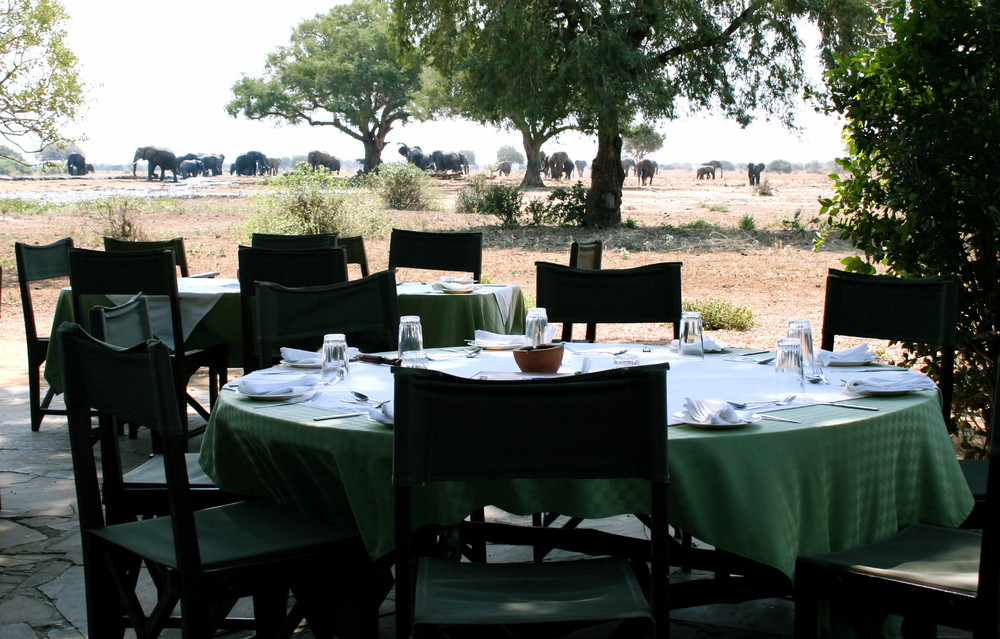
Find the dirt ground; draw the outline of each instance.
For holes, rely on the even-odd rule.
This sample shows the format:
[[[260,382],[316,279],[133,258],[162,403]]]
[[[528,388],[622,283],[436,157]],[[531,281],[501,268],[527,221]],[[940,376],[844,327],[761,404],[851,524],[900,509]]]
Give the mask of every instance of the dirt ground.
[[[454,213],[454,202],[462,181],[439,182],[444,197],[438,211],[389,211],[392,226],[420,230],[484,230],[484,278],[491,282],[520,284],[531,301],[534,295],[534,261],[567,262],[570,241],[604,239],[604,268],[628,268],[661,261],[683,261],[684,299],[718,298],[753,310],[757,326],[745,332],[713,332],[718,341],[754,348],[772,348],[790,319],[809,318],[818,329],[821,320],[826,271],[855,251],[841,243],[828,243],[821,252],[812,252],[811,240],[818,225],[813,221],[820,209],[816,199],[831,194],[832,184],[826,175],[805,173],[782,174],[764,173],[763,181],[770,184],[772,196],[760,195],[748,185],[745,174],[734,170],[715,180],[697,180],[693,171],[662,171],[651,186],[639,186],[635,177],[626,179],[621,217],[633,227],[595,233],[584,229],[499,229],[494,219]],[[45,243],[71,235],[79,247],[100,248],[100,226],[92,207],[72,204],[78,200],[112,196],[167,197],[170,203],[142,215],[141,224],[151,238],[185,237],[192,272],[216,270],[228,278],[236,275],[236,246],[245,239],[240,228],[252,204],[246,196],[262,190],[262,179],[223,176],[159,184],[123,176],[99,175],[82,178],[52,178],[28,180],[0,180],[0,196],[63,204],[38,215],[0,201],[0,264],[3,268],[3,288],[0,294],[0,384],[26,384],[23,327],[13,251],[14,241]],[[662,342],[669,333],[663,326],[604,327],[597,334],[602,341]],[[36,311],[44,331],[61,282],[35,291]],[[386,267],[389,235],[365,238],[372,270]],[[426,275],[403,269],[398,278],[425,282]],[[758,232],[744,233],[737,229],[743,218],[751,218]],[[528,191],[527,197],[545,197],[554,183],[547,188]],[[520,174],[497,180],[514,186],[520,182]]]

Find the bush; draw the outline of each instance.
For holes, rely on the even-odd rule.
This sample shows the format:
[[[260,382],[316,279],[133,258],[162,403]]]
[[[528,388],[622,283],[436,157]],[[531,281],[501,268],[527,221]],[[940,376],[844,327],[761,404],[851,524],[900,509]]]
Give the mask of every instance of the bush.
[[[757,194],[761,196],[774,196],[773,188],[769,181],[765,179],[762,183],[755,187]]]
[[[738,228],[742,231],[748,232],[756,230],[757,227],[755,218],[749,214],[744,214],[739,221]]]
[[[488,187],[482,195],[482,199],[480,205],[481,213],[493,216],[499,220],[502,227],[509,228],[518,226],[520,222],[521,210],[523,195],[517,187],[498,184],[493,184]]]
[[[438,191],[431,183],[431,179],[424,171],[409,163],[381,164],[369,177],[370,183],[375,192],[382,198],[388,208],[403,210],[425,210],[435,208],[440,198]]]
[[[752,311],[745,307],[737,306],[728,301],[715,298],[708,298],[701,300],[694,300],[684,301],[683,310],[700,312],[702,316],[704,330],[747,330],[753,327],[756,322]]]
[[[100,235],[128,241],[139,241],[147,239],[147,235],[141,224],[140,218],[144,204],[143,200],[127,197],[114,197],[96,201],[94,205],[97,210],[101,226],[99,230]]]
[[[767,166],[767,170],[777,173],[791,173],[793,169],[791,163],[785,160],[777,159],[771,161]]]
[[[488,176],[483,173],[477,173],[470,180],[470,184],[459,191],[456,202],[456,212],[470,214],[477,214],[482,212],[482,204],[484,194],[490,183]]]

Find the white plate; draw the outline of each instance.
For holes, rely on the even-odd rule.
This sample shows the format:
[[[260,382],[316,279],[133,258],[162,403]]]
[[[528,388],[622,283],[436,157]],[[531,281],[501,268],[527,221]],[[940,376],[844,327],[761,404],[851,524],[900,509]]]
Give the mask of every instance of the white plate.
[[[832,361],[827,364],[828,366],[837,367],[842,367],[865,366],[872,364],[876,360],[872,359],[866,359],[868,360],[850,361]]]
[[[309,393],[315,392],[315,389],[311,387],[300,387],[293,387],[292,391],[288,393],[257,395],[243,393],[237,389],[236,392],[237,395],[248,399],[259,401],[274,401],[289,400],[304,396]]]
[[[452,294],[469,294],[477,291],[480,289],[459,290],[441,289],[441,293]]]
[[[895,396],[917,392],[914,390],[855,390],[847,389],[850,393],[861,396]]]
[[[762,418],[760,415],[751,415],[747,421],[737,423],[715,424],[704,424],[688,420],[687,415],[685,411],[679,411],[672,414],[672,416],[675,420],[685,424],[704,429],[715,430],[725,430],[741,428],[753,423],[759,422]]]
[[[296,368],[317,369],[322,368],[322,364],[318,362],[316,363],[304,363],[288,361],[283,359],[279,362],[284,365]]]
[[[474,340],[472,340],[467,343],[472,346],[476,346],[485,350],[496,351],[512,350],[524,345],[525,344],[485,344],[479,343]]]

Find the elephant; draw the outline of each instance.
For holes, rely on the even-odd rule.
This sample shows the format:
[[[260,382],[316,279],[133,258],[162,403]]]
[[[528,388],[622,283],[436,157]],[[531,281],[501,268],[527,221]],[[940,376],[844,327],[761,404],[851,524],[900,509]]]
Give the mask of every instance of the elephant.
[[[97,172],[93,164],[88,163],[86,164],[85,165],[85,173],[90,174],[88,173],[93,173]]]
[[[70,153],[67,158],[67,172],[72,176],[79,176],[87,174],[87,166],[85,158],[81,153]]]
[[[630,171],[635,172],[636,167],[636,163],[634,159],[630,158],[626,158],[621,160],[621,164],[623,172],[625,177],[629,177]]]
[[[331,171],[339,174],[341,163],[339,159],[325,152],[315,150],[308,153],[307,157],[307,161],[313,169],[320,167],[324,167]]]
[[[549,173],[552,179],[558,180],[562,179],[563,174],[566,170],[567,163],[570,166],[569,177],[571,177],[573,164],[566,152],[561,151],[552,154],[548,159]]]
[[[217,176],[222,175],[223,172],[224,154],[214,154],[212,155],[206,155],[199,158],[203,164],[204,168],[204,174],[207,175]]]
[[[760,175],[766,167],[763,163],[754,164],[749,162],[747,166],[749,182],[751,186],[760,185]]]
[[[400,144],[399,153],[406,159],[408,163],[412,164],[423,170],[432,168],[432,159],[430,155],[426,154],[422,151],[421,147],[417,146],[410,147],[404,144]]]
[[[496,170],[503,176],[509,176],[511,171],[511,163],[508,161],[504,161],[499,163]]]
[[[204,171],[204,165],[200,159],[187,159],[180,162],[179,168],[182,178],[199,177]]]
[[[453,152],[444,152],[436,149],[431,155],[431,162],[434,169],[438,171],[458,171],[468,175],[469,166],[466,158],[464,154]]]
[[[577,172],[578,177],[582,178],[584,174],[584,170],[585,170],[587,166],[587,162],[582,160],[575,161],[575,165]]]
[[[707,179],[711,176],[711,179],[715,179],[715,175],[716,167],[706,164],[698,167],[697,172],[697,179]]]
[[[161,168],[160,181],[164,180],[166,171],[171,171],[173,175],[173,182],[177,183],[178,164],[176,156],[171,150],[152,146],[144,146],[136,149],[133,161],[133,176],[135,176],[137,163],[140,159],[146,160],[148,164],[148,175],[147,180],[150,181],[154,178],[156,168]]]
[[[193,153],[189,153],[182,156],[177,156],[178,167],[184,160],[195,160],[200,159],[198,155]]]
[[[570,160],[566,160],[564,167],[564,173],[567,178],[568,179],[572,178],[575,167],[574,162]]]
[[[712,160],[702,164],[702,166],[713,166],[718,173],[720,178],[723,177],[723,167],[721,161],[716,160]]]
[[[539,166],[540,174],[546,177],[550,176],[549,175],[548,157],[545,153],[540,151],[538,155]]]
[[[230,173],[240,176],[251,176],[255,175],[256,166],[253,160],[246,154],[243,154],[238,156],[233,164],[232,164]]]
[[[274,176],[278,175],[278,172],[280,168],[282,161],[280,158],[269,158],[269,174]]]
[[[636,173],[639,178],[641,185],[646,185],[647,178],[650,186],[653,182],[653,177],[657,171],[657,165],[653,160],[645,159],[637,163],[636,168]]]
[[[267,175],[270,170],[270,162],[266,155],[258,151],[250,151],[245,154],[248,162],[251,163],[250,172],[248,175]]]

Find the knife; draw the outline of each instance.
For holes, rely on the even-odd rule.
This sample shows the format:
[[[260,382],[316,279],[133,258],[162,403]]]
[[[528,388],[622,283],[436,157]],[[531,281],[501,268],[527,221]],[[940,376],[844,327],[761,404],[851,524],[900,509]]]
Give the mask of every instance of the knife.
[[[763,418],[779,421],[791,423],[800,424],[801,422],[784,418],[778,417],[765,413],[756,413]]]
[[[809,405],[819,405],[832,406],[856,409],[872,411],[878,411],[879,409],[875,407],[862,406],[860,405],[847,404],[835,402],[829,402],[815,401],[808,404]]]
[[[353,413],[339,413],[330,415],[315,417],[314,416],[313,421],[320,421],[329,420],[352,417],[366,415],[369,413],[357,412]]]
[[[358,358],[360,361],[378,364],[387,364],[393,366],[401,366],[401,359],[395,358],[387,358],[382,356],[367,354],[359,354]]]

